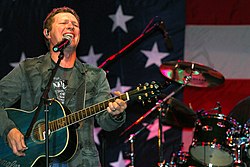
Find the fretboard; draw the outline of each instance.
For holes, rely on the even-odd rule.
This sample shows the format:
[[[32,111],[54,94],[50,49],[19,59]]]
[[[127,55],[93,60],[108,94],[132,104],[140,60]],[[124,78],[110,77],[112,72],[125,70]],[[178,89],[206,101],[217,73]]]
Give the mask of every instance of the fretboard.
[[[104,101],[89,107],[83,109],[72,113],[64,117],[49,122],[49,128],[52,132],[71,125],[76,123],[93,116],[102,112],[105,111],[108,106],[109,102],[113,102],[117,99],[121,99],[125,101],[129,101],[129,97],[128,93],[125,93],[121,95]]]

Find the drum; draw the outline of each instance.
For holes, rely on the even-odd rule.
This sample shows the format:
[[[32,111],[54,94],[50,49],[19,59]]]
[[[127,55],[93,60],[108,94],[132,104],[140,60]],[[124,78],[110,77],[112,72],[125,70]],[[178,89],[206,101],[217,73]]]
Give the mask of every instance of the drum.
[[[204,165],[209,166],[213,165],[214,166],[227,166],[233,164],[234,160],[234,156],[231,145],[233,145],[234,141],[234,135],[238,134],[240,130],[237,122],[236,121],[221,114],[215,114],[201,113],[195,124],[195,128],[194,135],[192,143],[190,147],[190,153],[193,159],[199,162]]]
[[[243,155],[243,160],[246,164],[247,163],[248,166],[250,166],[250,129],[249,124],[245,124],[243,129],[242,130],[241,140],[244,142],[244,147],[245,145],[243,152],[244,150]]]
[[[180,152],[177,153],[179,154],[174,154],[171,159],[171,162],[170,163],[165,166],[167,167],[199,167],[203,166],[201,165],[197,162],[194,161],[188,152],[184,152],[180,151]]]

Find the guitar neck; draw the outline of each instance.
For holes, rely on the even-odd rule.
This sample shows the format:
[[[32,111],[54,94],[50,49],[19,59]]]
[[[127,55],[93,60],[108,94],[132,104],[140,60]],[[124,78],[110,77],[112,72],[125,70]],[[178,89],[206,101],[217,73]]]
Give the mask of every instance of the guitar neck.
[[[117,99],[121,99],[125,101],[131,100],[129,99],[129,95],[127,92],[119,96],[112,98],[109,99],[94,105],[83,109],[72,113],[64,117],[49,122],[49,129],[52,131],[56,131],[67,126],[74,124],[88,118],[98,114],[106,110],[106,109],[109,105],[109,102],[113,102]]]

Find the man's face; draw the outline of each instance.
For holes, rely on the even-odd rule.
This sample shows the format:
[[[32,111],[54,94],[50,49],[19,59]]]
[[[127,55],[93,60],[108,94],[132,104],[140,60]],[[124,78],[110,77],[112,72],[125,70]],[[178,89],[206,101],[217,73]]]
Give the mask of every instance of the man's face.
[[[70,13],[59,13],[54,16],[54,21],[52,24],[52,28],[51,28],[49,40],[50,40],[50,44],[52,47],[62,40],[63,36],[67,34],[69,34],[74,37],[72,37],[72,41],[70,45],[70,47],[76,48],[79,42],[80,38],[80,33],[79,24],[75,16]]]

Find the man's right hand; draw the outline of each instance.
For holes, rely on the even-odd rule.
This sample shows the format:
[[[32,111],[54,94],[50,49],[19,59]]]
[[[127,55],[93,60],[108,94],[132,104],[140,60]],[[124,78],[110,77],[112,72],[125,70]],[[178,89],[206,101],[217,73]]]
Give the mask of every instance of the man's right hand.
[[[29,148],[25,145],[24,136],[17,128],[14,128],[10,130],[7,136],[7,140],[10,147],[15,155],[20,156],[25,156],[25,155],[24,151]]]

